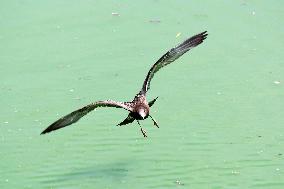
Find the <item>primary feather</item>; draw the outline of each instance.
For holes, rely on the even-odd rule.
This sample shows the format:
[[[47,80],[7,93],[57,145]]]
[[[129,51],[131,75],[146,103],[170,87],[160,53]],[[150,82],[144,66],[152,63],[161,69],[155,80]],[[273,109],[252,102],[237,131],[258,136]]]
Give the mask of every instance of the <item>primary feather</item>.
[[[170,50],[165,54],[152,66],[147,75],[145,80],[144,81],[140,94],[146,94],[146,93],[150,88],[150,83],[156,72],[161,68],[173,62],[185,53],[191,49],[202,43],[205,38],[206,40],[207,32],[208,31],[205,31],[192,37],[186,40],[182,43],[175,47]]]
[[[41,134],[43,134],[59,129],[72,124],[76,122],[81,118],[96,108],[101,107],[108,107],[123,108],[129,111],[133,110],[132,109],[129,105],[129,104],[121,102],[117,102],[112,100],[108,100],[104,101],[98,101],[94,103],[88,105],[75,111],[74,111],[67,115],[61,118],[53,123],[42,132]]]

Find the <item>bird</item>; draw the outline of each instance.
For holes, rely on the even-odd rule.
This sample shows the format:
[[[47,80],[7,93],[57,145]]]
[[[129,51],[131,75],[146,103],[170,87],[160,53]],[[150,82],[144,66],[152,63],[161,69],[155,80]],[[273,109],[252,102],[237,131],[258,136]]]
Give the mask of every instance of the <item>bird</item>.
[[[67,126],[72,124],[76,122],[93,110],[100,107],[108,107],[121,108],[127,110],[129,113],[127,117],[121,122],[116,126],[121,126],[129,124],[136,120],[139,126],[140,126],[140,130],[144,137],[147,137],[146,130],[143,129],[140,123],[141,120],[144,120],[150,117],[156,127],[159,128],[159,126],[157,122],[150,113],[150,107],[152,107],[158,98],[158,96],[152,100],[148,102],[146,98],[146,95],[150,88],[151,81],[156,73],[163,67],[175,61],[185,53],[202,43],[206,39],[208,34],[207,31],[205,31],[187,39],[175,47],[166,52],[149,70],[145,79],[142,86],[141,90],[137,93],[132,101],[122,102],[111,100],[97,101],[85,106],[70,113],[62,117],[50,125],[44,130],[40,134],[45,134]]]

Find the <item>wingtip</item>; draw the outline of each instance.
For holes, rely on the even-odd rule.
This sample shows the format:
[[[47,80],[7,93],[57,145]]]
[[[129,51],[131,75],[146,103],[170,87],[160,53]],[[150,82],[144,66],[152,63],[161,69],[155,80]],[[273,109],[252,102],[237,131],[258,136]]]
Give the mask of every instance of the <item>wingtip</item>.
[[[206,39],[208,35],[207,31],[205,31],[201,33],[196,35],[195,37],[200,39],[199,40],[196,45],[197,45],[201,43]]]
[[[47,131],[47,129],[46,129],[39,134],[42,135],[43,135],[51,131]]]
[[[48,127],[39,134],[42,135],[43,135],[53,131],[54,129],[53,130],[51,126],[53,125],[50,126]]]
[[[208,34],[207,31],[203,31],[205,32],[202,32],[190,38],[186,41],[186,43],[187,44],[192,47],[194,47],[200,44],[206,39]],[[188,47],[186,45],[184,47]]]
[[[205,31],[199,34],[205,39],[208,35],[207,31]]]
[[[197,36],[201,36],[203,38],[201,39],[206,39],[208,35],[207,31],[205,31],[199,34],[197,34]]]

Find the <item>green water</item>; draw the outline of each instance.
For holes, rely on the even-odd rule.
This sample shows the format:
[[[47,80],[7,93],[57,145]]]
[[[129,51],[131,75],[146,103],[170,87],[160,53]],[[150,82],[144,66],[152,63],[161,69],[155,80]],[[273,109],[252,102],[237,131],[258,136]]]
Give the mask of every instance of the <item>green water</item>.
[[[104,189],[133,188],[169,188],[216,189],[249,188],[280,189],[284,188],[284,65],[284,51],[283,1],[258,1],[254,0],[230,1],[161,1],[157,0],[149,1],[28,1],[0,1],[0,96],[1,100],[0,119],[0,189],[31,188],[100,188]],[[39,133],[59,117],[93,101],[109,99],[123,101],[131,100],[141,87],[148,70],[155,61],[170,48],[187,38],[208,29],[209,36],[203,44],[186,54],[175,63],[161,70],[153,79],[148,98],[160,97],[153,107],[151,113],[158,121],[160,128],[155,128],[149,118],[141,123],[146,130],[149,138],[144,139],[136,123],[120,128],[114,126],[126,117],[127,112],[119,109],[101,109],[91,113],[79,122],[67,128],[43,136]]]

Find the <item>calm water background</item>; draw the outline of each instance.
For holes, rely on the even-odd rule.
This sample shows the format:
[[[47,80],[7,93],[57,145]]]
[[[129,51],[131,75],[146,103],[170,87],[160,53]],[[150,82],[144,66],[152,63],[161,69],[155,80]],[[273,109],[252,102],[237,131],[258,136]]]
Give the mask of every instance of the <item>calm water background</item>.
[[[215,189],[242,188],[284,189],[284,79],[283,52],[284,48],[283,1],[258,1],[254,0],[242,1],[126,1],[35,1],[0,1],[0,103],[0,188],[85,188],[142,188],[211,188]],[[58,118],[84,105],[97,100],[112,99],[121,101],[131,100],[140,88],[150,66],[166,51],[186,38],[207,29],[210,35],[203,44],[158,73],[154,78],[148,98],[160,97],[152,109],[152,114],[160,124],[160,129],[155,128],[150,120],[143,121],[142,125],[148,132],[148,138],[144,139],[136,123],[120,128],[114,126],[126,117],[127,112],[117,109],[99,109],[72,126],[44,136],[38,135],[41,131]]]

